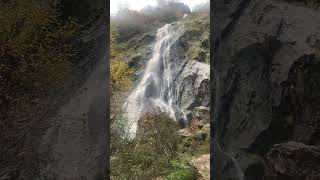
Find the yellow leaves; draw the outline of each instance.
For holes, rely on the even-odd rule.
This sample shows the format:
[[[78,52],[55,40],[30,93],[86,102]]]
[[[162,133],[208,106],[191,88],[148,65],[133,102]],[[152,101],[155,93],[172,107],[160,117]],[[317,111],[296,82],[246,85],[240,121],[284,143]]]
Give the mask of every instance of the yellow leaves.
[[[110,27],[110,55],[111,59],[110,66],[110,78],[111,84],[112,94],[119,93],[129,90],[132,85],[132,78],[134,73],[133,69],[128,66],[128,64],[123,61],[121,52],[119,51],[117,39],[119,35],[118,33],[118,29],[116,24],[112,23]]]
[[[132,78],[134,71],[124,62],[120,60],[117,60],[113,59],[112,61],[111,59],[110,70],[110,78],[112,93],[113,94],[124,91],[129,90],[132,85]]]

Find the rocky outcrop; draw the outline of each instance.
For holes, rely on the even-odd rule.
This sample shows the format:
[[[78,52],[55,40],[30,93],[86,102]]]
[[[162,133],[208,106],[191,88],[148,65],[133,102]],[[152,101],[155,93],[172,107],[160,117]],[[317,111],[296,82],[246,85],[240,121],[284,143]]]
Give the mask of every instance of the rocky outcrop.
[[[301,143],[293,142],[289,142],[287,143],[277,144],[273,146],[267,155],[266,160],[267,164],[270,169],[266,175],[266,179],[285,180],[316,180],[320,179],[320,171],[319,167],[320,159],[320,146],[309,146]]]
[[[198,172],[198,173],[202,176],[197,179],[204,180],[210,180],[210,154],[205,154],[191,160],[190,163],[192,166],[196,168]]]
[[[193,120],[195,120],[196,124],[199,128],[202,128],[205,124],[210,123],[210,109],[207,107],[200,106],[193,109]]]
[[[189,51],[190,47],[190,43],[199,43],[194,41],[196,40],[190,38],[190,33],[186,27],[182,26],[178,23],[176,28],[179,35],[177,39],[171,47],[172,59],[175,63],[175,78],[177,93],[177,103],[179,107],[183,112],[189,124],[193,118],[194,108],[202,106],[204,108],[210,107],[210,64],[204,63],[206,56],[196,61],[191,57],[188,56]],[[193,37],[194,38],[200,35],[198,34],[194,34]],[[201,117],[205,124],[207,121]]]
[[[193,156],[189,162],[189,166],[190,164],[196,171],[198,175],[198,180],[209,180],[210,178],[210,154],[206,154],[211,150],[209,150],[210,142],[210,124],[205,124],[202,128],[194,127],[187,128],[181,129],[178,132],[181,138],[181,143],[179,147],[181,148],[183,154],[187,154],[191,152],[193,152],[189,155]],[[209,148],[204,148],[207,147]]]
[[[181,72],[178,77],[176,81],[178,85],[179,88],[178,93],[178,102],[180,107],[184,110],[191,110],[196,107],[199,106],[204,106],[208,107],[210,103],[209,95],[209,91],[210,81],[209,74],[210,66],[206,64],[193,61],[187,61],[185,66],[181,68]]]
[[[208,64],[195,61],[187,58],[186,53],[187,48],[186,41],[183,34],[179,36],[179,37],[171,47],[171,57],[173,62],[174,60],[176,65],[175,70],[175,80],[177,88],[178,106],[183,110],[191,110],[198,106],[203,106],[208,107],[210,104],[210,96],[209,92],[210,82],[210,67]]]
[[[238,0],[227,3],[223,0],[218,0],[215,5],[215,17],[212,18],[216,26],[213,33],[215,37],[212,48],[215,55],[211,73],[216,79],[215,108],[214,121],[216,129],[215,137],[218,149],[229,158],[221,158],[221,162],[215,161],[216,169],[227,169],[229,159],[233,159],[232,164],[238,166],[244,177],[239,176],[235,179],[261,179],[266,171],[264,159],[274,144],[283,143],[292,140],[306,144],[319,146],[319,117],[320,97],[316,92],[320,91],[319,80],[320,67],[319,69],[318,43],[320,39],[319,29],[320,13],[309,8],[283,2],[264,0],[260,1]],[[232,172],[225,171],[215,178],[222,180]]]

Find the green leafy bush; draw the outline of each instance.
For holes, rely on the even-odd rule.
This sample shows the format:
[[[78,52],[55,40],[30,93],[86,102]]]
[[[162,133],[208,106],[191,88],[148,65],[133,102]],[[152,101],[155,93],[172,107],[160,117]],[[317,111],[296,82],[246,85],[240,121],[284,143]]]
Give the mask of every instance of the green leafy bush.
[[[197,179],[197,174],[196,170],[189,165],[185,162],[177,161],[172,161],[172,168],[173,168],[172,172],[168,175],[166,177],[167,180],[193,180]]]

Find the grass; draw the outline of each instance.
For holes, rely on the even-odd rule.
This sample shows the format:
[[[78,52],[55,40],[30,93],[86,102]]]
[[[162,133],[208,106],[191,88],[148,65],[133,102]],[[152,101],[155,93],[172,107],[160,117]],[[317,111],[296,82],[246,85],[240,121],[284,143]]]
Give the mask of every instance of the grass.
[[[172,170],[170,174],[166,176],[166,179],[169,180],[193,180],[197,179],[198,175],[196,170],[192,167],[189,165],[189,161],[190,161],[192,157],[190,156],[181,156],[179,159],[171,162],[172,164]]]

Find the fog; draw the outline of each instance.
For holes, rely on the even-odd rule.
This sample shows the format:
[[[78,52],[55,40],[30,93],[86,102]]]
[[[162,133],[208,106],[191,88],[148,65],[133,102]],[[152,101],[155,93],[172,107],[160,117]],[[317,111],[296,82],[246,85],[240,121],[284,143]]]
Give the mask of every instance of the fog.
[[[133,0],[135,1],[129,0],[111,0],[110,3],[110,12],[112,15],[116,14],[119,9],[123,8],[127,8],[133,10],[139,11],[144,8],[149,6],[153,7],[157,5],[158,5],[159,2],[164,2],[168,0],[147,0],[149,1],[141,0]],[[200,4],[202,4],[208,2],[208,0],[172,0],[170,1],[180,2],[185,4],[188,5],[191,10],[192,11],[194,7],[195,7]]]

